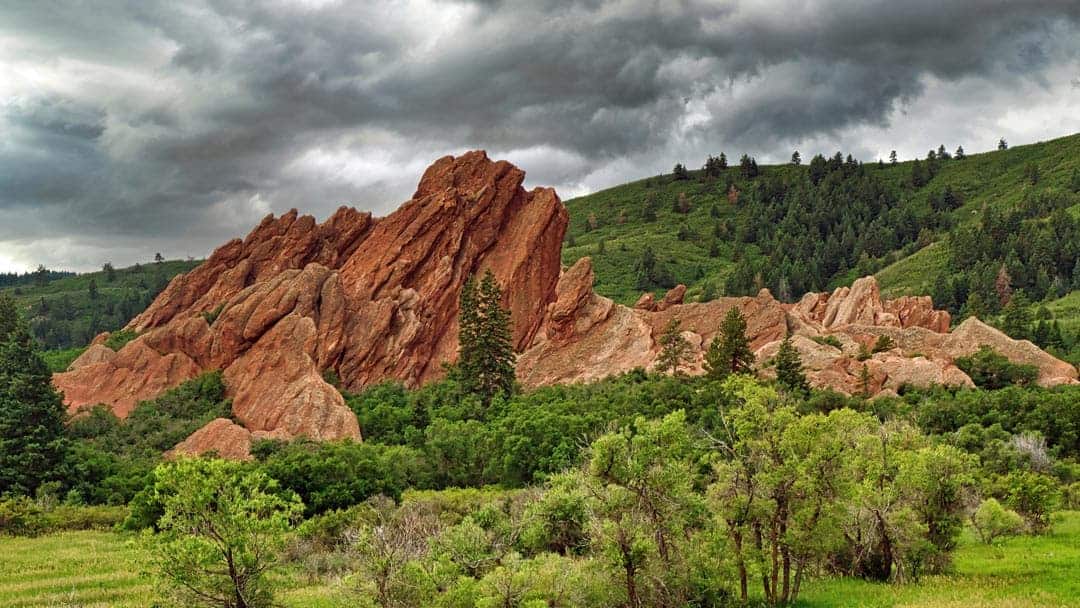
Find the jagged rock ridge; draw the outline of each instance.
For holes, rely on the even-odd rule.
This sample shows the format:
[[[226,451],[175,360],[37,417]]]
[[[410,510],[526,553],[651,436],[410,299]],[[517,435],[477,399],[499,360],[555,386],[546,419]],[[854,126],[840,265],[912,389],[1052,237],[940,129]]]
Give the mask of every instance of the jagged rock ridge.
[[[140,336],[115,353],[98,342],[54,380],[72,411],[89,404],[105,403],[125,417],[139,400],[148,399],[206,370],[223,369],[235,421],[216,419],[177,447],[176,453],[215,451],[236,458],[246,457],[252,439],[306,436],[318,439],[360,438],[361,431],[338,391],[323,379],[331,370],[350,391],[390,378],[415,386],[438,377],[457,351],[457,302],[467,277],[491,268],[504,288],[513,321],[513,340],[519,352],[518,376],[526,386],[592,380],[655,363],[659,336],[672,317],[680,321],[694,352],[693,370],[700,371],[703,353],[728,309],[737,305],[748,321],[748,334],[761,362],[767,360],[787,333],[794,335],[812,383],[851,393],[862,390],[860,376],[865,363],[872,392],[895,390],[901,384],[972,383],[951,361],[988,343],[1011,358],[1038,365],[1042,384],[1075,382],[1076,370],[1026,342],[1015,341],[971,318],[950,334],[948,312],[934,310],[929,297],[883,300],[872,276],[828,294],[808,294],[797,304],[781,304],[764,289],[757,297],[725,298],[703,303],[682,303],[686,287],[678,286],[657,302],[648,294],[631,309],[594,293],[591,260],[584,258],[562,273],[559,260],[568,214],[552,189],[523,189],[524,172],[508,163],[490,161],[482,151],[437,160],[425,173],[412,199],[384,219],[343,206],[322,224],[295,211],[265,218],[245,239],[227,242],[191,273],[176,277],[148,309],[129,324]],[[855,360],[861,344],[869,347],[882,333],[892,336],[898,348],[861,362]],[[812,341],[812,336],[836,335],[841,350]]]

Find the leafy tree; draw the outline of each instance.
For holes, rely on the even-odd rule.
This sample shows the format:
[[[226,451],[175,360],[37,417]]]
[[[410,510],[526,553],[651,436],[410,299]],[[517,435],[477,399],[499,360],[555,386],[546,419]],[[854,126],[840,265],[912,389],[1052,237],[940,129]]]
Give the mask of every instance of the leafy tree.
[[[496,395],[507,396],[513,392],[515,381],[514,363],[516,358],[511,340],[509,311],[502,307],[502,292],[490,268],[485,274],[478,286],[472,277],[465,283],[460,298],[459,327],[459,349],[458,366],[462,386],[465,391],[479,396],[486,406]]]
[[[234,608],[254,608],[273,606],[273,595],[269,575],[278,563],[291,524],[299,518],[304,505],[293,495],[280,493],[275,483],[260,471],[250,469],[241,463],[216,459],[184,459],[161,465],[154,472],[153,494],[164,508],[159,534],[145,534],[144,542],[150,553],[150,561],[164,592],[183,605]]]
[[[1033,533],[1042,533],[1049,529],[1050,521],[1050,513],[1056,509],[1060,500],[1060,492],[1057,481],[1049,475],[1023,470],[1010,473],[1005,480],[1007,491],[1007,503],[1023,517]]]
[[[593,508],[596,518],[592,535],[599,554],[610,566],[618,571],[625,591],[623,605],[632,608],[651,606],[676,608],[687,605],[689,591],[684,573],[688,571],[687,555],[697,531],[704,523],[704,501],[693,489],[692,465],[694,454],[693,445],[684,414],[680,411],[653,422],[638,417],[631,428],[599,437],[588,449],[586,470],[576,485],[587,488],[587,494],[595,497]]]
[[[717,380],[722,379],[733,373],[750,373],[755,359],[746,334],[746,322],[737,307],[732,307],[727,312],[718,333],[711,342],[705,356],[705,367],[707,376]]]
[[[681,373],[681,369],[688,363],[690,346],[686,339],[682,335],[680,322],[672,317],[659,340],[661,351],[657,359],[656,369],[662,373],[670,372],[676,374]]]
[[[58,478],[65,451],[64,424],[66,413],[60,397],[51,384],[51,375],[48,368],[35,349],[35,343],[22,321],[15,317],[15,308],[6,295],[0,295],[0,343],[0,495],[10,494],[32,495],[43,483]]]
[[[810,390],[809,384],[803,369],[801,358],[798,351],[791,342],[790,337],[786,337],[781,343],[774,360],[777,380],[781,385],[798,394],[808,395]]]
[[[972,524],[981,541],[987,544],[991,544],[998,538],[1017,534],[1022,530],[1023,520],[1019,514],[1002,506],[996,499],[991,497],[981,502],[979,506],[973,513],[971,518]]]

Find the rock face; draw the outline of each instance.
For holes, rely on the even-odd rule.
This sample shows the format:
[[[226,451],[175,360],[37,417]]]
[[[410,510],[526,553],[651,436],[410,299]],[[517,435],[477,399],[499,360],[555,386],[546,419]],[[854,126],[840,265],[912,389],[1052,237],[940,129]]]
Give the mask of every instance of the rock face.
[[[672,318],[677,318],[692,349],[687,373],[702,373],[704,353],[729,309],[736,306],[747,321],[747,334],[756,353],[760,374],[768,376],[773,373],[768,364],[785,335],[791,334],[811,384],[850,394],[893,394],[903,385],[926,386],[933,384],[974,386],[971,380],[953,362],[987,344],[1015,361],[1035,365],[1039,370],[1039,383],[1048,386],[1076,382],[1077,370],[1027,342],[1013,339],[975,319],[968,319],[950,334],[948,312],[935,310],[929,297],[907,297],[883,301],[875,278],[864,277],[831,293],[807,293],[796,305],[782,304],[764,289],[756,297],[722,298],[708,302],[681,304],[685,289],[675,288],[659,303],[645,293],[632,308],[621,306],[591,292],[593,277],[591,261],[584,257],[563,274],[547,318],[530,347],[518,359],[518,377],[527,386],[594,380],[638,368],[651,369],[660,353],[659,338]],[[860,350],[871,350],[882,334],[891,337],[896,347],[859,362]],[[840,348],[813,340],[828,336],[839,342]],[[864,384],[864,364],[868,381]]]
[[[552,189],[523,190],[524,172],[506,162],[493,162],[481,151],[438,160],[425,172],[412,199],[391,215],[378,219],[344,206],[322,224],[293,210],[280,217],[267,216],[245,239],[227,242],[192,272],[175,278],[150,307],[127,326],[141,334],[116,353],[97,345],[66,372],[53,376],[71,411],[86,404],[107,403],[121,416],[126,416],[139,400],[148,399],[206,370],[222,369],[237,424],[216,421],[176,448],[178,452],[218,451],[238,458],[246,453],[244,432],[268,437],[361,438],[357,422],[338,391],[322,378],[332,370],[346,388],[355,389],[390,378],[413,386],[441,376],[443,362],[455,359],[457,347],[457,305],[462,286],[469,277],[491,269],[507,294],[504,303],[512,312],[514,345],[523,349],[539,331],[559,278],[561,245],[567,223],[566,210]]]
[[[458,299],[465,280],[490,268],[504,289],[504,304],[511,312],[519,378],[526,386],[593,380],[638,368],[653,368],[660,349],[657,340],[672,319],[679,321],[693,354],[687,372],[701,372],[703,355],[729,309],[736,307],[743,315],[764,376],[781,338],[791,333],[813,384],[848,392],[891,392],[906,384],[971,384],[952,361],[988,343],[1012,359],[1038,365],[1043,385],[1076,382],[1076,370],[1026,342],[1017,342],[973,319],[949,333],[949,313],[935,310],[928,296],[883,300],[872,276],[830,293],[807,294],[798,304],[781,304],[765,289],[754,297],[723,298],[703,303],[684,303],[686,286],[677,286],[658,301],[646,293],[633,308],[619,305],[593,292],[593,269],[587,257],[562,272],[559,258],[568,215],[553,189],[524,190],[524,173],[508,163],[491,161],[482,151],[439,159],[425,172],[412,199],[384,219],[343,206],[322,224],[295,211],[265,218],[245,239],[227,242],[196,269],[173,280],[148,309],[127,326],[140,334],[116,353],[106,347],[104,335],[54,381],[73,412],[83,405],[107,403],[123,418],[139,403],[207,370],[223,369],[234,420],[217,419],[174,448],[174,454],[214,452],[246,459],[251,441],[260,438],[361,439],[361,430],[337,389],[323,380],[331,371],[350,391],[391,378],[413,387],[441,376],[443,363],[456,359]],[[872,346],[880,335],[890,335],[897,347],[858,362],[859,348]],[[841,349],[813,340],[821,336],[835,336]]]

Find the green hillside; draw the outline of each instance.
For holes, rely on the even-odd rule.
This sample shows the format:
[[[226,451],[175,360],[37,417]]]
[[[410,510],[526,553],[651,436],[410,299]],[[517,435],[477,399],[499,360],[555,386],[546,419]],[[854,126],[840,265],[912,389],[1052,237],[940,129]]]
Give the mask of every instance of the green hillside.
[[[594,262],[597,292],[631,305],[644,290],[660,293],[679,282],[688,285],[688,299],[708,299],[721,295],[750,295],[767,286],[779,298],[790,301],[809,291],[829,290],[864,275],[876,273],[885,295],[930,294],[959,320],[969,314],[995,319],[1012,292],[1023,290],[1030,301],[1051,303],[1047,308],[1067,327],[1077,327],[1075,295],[1080,279],[1080,134],[1040,143],[961,157],[954,151],[942,158],[937,150],[914,162],[861,162],[848,156],[818,157],[802,163],[759,167],[748,157],[725,168],[701,169],[652,177],[567,201],[571,219],[563,254],[564,265],[588,255]],[[1009,274],[1003,297],[998,274],[1004,266]]]
[[[175,260],[136,265],[130,267],[59,277],[51,273],[38,280],[0,289],[0,293],[8,293],[15,299],[29,321],[34,334],[48,349],[70,349],[85,346],[97,333],[119,329],[148,306],[175,275],[191,270],[202,261],[196,260]]]

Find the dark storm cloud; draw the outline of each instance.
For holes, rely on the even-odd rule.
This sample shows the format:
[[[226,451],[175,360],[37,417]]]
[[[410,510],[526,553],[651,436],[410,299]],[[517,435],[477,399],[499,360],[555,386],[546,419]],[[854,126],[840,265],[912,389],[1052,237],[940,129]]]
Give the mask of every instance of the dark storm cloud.
[[[345,201],[383,213],[409,194],[420,170],[436,156],[478,146],[525,162],[531,180],[575,192],[642,175],[722,149],[780,159],[796,144],[878,153],[864,130],[887,132],[897,119],[908,123],[893,134],[905,145],[913,104],[954,86],[954,105],[987,114],[978,128],[926,123],[924,149],[941,138],[981,135],[1038,90],[1073,96],[1080,35],[1080,3],[1072,1],[816,1],[799,2],[585,1],[251,2],[209,0],[202,2],[26,2],[0,8],[0,74],[0,157],[0,263],[94,266],[109,247],[131,262],[144,250],[201,255],[222,239],[243,232],[263,214],[295,206],[321,214]]]

